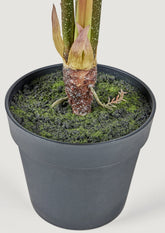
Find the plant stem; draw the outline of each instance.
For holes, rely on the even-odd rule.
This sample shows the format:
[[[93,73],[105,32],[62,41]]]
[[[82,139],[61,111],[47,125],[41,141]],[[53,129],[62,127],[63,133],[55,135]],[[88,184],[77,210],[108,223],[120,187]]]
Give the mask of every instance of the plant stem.
[[[81,27],[85,28],[86,26],[91,25],[92,17],[93,1],[94,0],[76,0],[76,23],[78,23]],[[74,39],[76,39],[78,35],[78,31],[76,26],[75,31],[75,35]],[[91,26],[88,33],[88,37],[90,40],[90,36]]]
[[[84,26],[85,27],[89,25],[90,25],[90,30],[89,28],[88,37],[90,41],[91,29],[92,16],[93,4],[93,0],[87,0],[86,5],[85,19]]]
[[[93,98],[93,96],[88,86],[90,85],[94,86],[96,82],[97,74],[97,67],[94,67],[88,70],[78,69],[80,70],[74,70],[70,68],[63,66],[63,78],[65,85],[65,91],[68,97],[68,101],[72,108],[74,114],[81,116],[83,116],[91,112],[91,105]]]
[[[99,34],[100,23],[101,13],[102,0],[94,0],[93,3],[92,17],[91,28],[91,35],[90,40],[92,47],[94,55],[94,59],[96,57],[97,49]]]
[[[73,0],[61,0],[61,4],[62,18],[62,31],[63,35],[64,49],[64,53],[63,55],[66,62],[67,62],[68,56],[68,54],[73,42],[74,42],[74,32],[75,28],[74,15],[74,5]]]

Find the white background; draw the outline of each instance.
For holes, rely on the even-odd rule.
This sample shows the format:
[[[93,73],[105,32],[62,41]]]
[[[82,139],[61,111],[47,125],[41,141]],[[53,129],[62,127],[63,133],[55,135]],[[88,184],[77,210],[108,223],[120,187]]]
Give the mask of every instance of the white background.
[[[118,218],[109,224],[97,229],[91,230],[91,232],[136,233],[149,233],[157,232],[161,233],[165,232],[165,157],[164,153],[165,129],[164,123],[165,113],[165,17],[165,0],[103,0],[101,27],[100,40],[98,50],[98,63],[110,65],[127,71],[142,79],[152,90],[155,95],[157,102],[157,110],[149,139],[141,151],[136,168],[127,201],[124,209]],[[41,219],[34,211],[30,202],[26,185],[22,166],[17,146],[10,136],[6,114],[4,108],[4,97],[7,90],[13,82],[26,73],[39,67],[62,62],[54,47],[51,31],[51,13],[52,3],[56,4],[59,12],[59,0],[50,1],[46,0],[7,0],[2,0],[0,4],[0,55],[1,59],[0,66],[0,83],[1,109],[0,114],[1,118],[0,123],[1,134],[0,175],[0,232],[5,233],[22,233],[33,232],[42,233],[67,232],[69,231],[54,226]]]

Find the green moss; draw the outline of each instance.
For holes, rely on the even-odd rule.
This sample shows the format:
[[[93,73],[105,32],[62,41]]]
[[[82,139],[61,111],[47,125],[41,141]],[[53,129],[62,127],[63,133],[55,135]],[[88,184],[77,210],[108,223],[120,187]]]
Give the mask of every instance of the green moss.
[[[58,81],[60,82],[55,82],[52,86],[52,90],[58,90],[56,89],[60,88],[64,87],[64,83],[63,80]]]
[[[109,85],[109,83],[105,83],[107,82],[103,83],[98,83],[97,88],[101,90],[105,90],[107,92],[112,95],[113,94],[117,94],[119,90],[119,88],[118,87],[113,85]]]
[[[135,112],[136,110],[136,105],[134,105],[132,104],[128,109],[129,112]]]
[[[12,99],[10,109],[16,120],[25,128],[41,136],[59,141],[71,143],[91,143],[105,141],[123,136],[139,128],[146,120],[150,114],[151,110],[149,103],[147,101],[137,88],[122,80],[119,80],[113,75],[102,73],[98,73],[97,81],[95,89],[101,101],[107,104],[108,97],[114,98],[121,89],[129,93],[125,97],[126,102],[123,101],[112,110],[105,109],[98,105],[95,99],[92,104],[92,112],[85,116],[77,116],[73,114],[70,106],[67,101],[53,108],[50,107],[54,101],[66,95],[61,71],[57,71],[56,73],[51,73],[35,79],[27,85],[24,85],[22,89],[15,94]]]

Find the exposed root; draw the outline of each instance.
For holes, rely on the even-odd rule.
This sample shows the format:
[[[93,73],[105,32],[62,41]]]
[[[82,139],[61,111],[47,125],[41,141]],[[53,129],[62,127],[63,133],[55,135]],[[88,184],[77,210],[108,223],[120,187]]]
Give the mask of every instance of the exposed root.
[[[123,98],[126,93],[127,95],[127,92],[125,92],[121,89],[120,93],[119,91],[117,97],[112,99],[111,101],[109,97],[108,99],[108,103],[106,104],[101,102],[97,94],[92,86],[93,85],[89,85],[89,87],[95,98],[98,104],[104,108],[106,108],[112,110],[113,107],[115,107],[117,106],[113,104],[118,104],[123,101],[127,101]]]
[[[89,87],[95,98],[98,104],[104,108],[106,108],[112,110],[113,107],[116,107],[115,103],[116,104],[118,104],[123,101],[127,101],[124,99],[124,95],[128,93],[126,92],[124,92],[121,88],[121,91],[119,91],[117,97],[112,99],[111,101],[109,97],[108,99],[108,103],[106,104],[101,102],[99,98],[92,85],[89,85]],[[68,97],[64,97],[62,98],[61,98],[55,101],[51,106],[51,108],[56,107],[54,106],[58,105],[66,100],[68,100]]]
[[[62,98],[61,98],[55,101],[51,106],[51,108],[52,108],[61,103],[68,99],[68,97],[64,97]]]

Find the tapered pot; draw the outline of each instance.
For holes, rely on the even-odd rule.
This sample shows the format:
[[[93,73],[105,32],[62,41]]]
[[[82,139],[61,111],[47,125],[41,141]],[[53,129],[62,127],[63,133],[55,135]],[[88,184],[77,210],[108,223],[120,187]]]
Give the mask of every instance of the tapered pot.
[[[39,76],[53,72],[58,70],[62,70],[62,65],[60,64],[38,69],[24,76],[14,83],[9,90],[6,96],[5,103],[11,134],[19,148],[25,173],[28,188],[32,204],[37,213],[44,219],[53,224],[64,228],[81,230],[95,228],[111,221],[119,215],[125,203],[130,185],[135,166],[140,150],[145,143],[149,135],[150,130],[156,107],[155,99],[150,89],[142,81],[130,74],[115,68],[101,65],[98,65],[98,71],[103,71],[114,76],[118,79],[122,79],[132,84],[137,86],[149,101],[152,109],[149,117],[145,123],[137,130],[127,135],[117,139],[101,143],[89,144],[78,144],[62,143],[44,138],[33,133],[22,127],[14,118],[9,109],[11,98],[24,84],[29,82]]]

